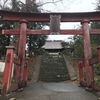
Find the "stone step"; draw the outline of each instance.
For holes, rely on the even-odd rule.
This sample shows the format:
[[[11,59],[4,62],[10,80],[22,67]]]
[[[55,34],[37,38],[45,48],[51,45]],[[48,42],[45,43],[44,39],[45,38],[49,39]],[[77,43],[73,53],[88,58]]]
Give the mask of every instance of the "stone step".
[[[63,57],[62,56],[58,57],[57,55],[57,57],[53,56],[43,56],[42,58],[42,62],[40,68],[39,81],[50,82],[57,82],[66,81],[70,79],[68,71]]]

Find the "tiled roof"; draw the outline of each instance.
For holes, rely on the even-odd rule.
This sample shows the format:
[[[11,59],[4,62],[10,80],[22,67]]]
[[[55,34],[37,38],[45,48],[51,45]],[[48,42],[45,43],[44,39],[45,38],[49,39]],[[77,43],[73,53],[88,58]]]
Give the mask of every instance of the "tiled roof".
[[[63,47],[61,45],[61,41],[47,41],[43,47],[41,48],[48,49],[62,49]]]

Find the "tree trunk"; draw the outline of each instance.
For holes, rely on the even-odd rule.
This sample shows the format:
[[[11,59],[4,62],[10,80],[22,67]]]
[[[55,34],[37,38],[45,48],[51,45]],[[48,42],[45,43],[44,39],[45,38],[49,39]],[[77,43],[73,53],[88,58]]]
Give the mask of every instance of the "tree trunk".
[[[15,48],[15,53],[18,53],[18,45],[19,39],[19,35],[13,35],[12,44]],[[17,6],[17,0],[12,0],[12,9],[15,13],[16,12],[18,11]],[[14,22],[15,29],[18,29],[19,27],[19,23],[18,22]]]

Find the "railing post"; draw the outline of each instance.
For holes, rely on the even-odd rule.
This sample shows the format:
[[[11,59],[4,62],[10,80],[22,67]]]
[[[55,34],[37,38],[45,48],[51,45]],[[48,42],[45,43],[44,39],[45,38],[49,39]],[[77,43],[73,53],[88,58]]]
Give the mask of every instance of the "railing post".
[[[82,23],[83,35],[84,49],[84,57],[85,61],[86,73],[87,87],[90,87],[94,88],[94,75],[93,68],[91,65],[90,67],[89,60],[90,59],[92,58],[92,54],[91,45],[90,39],[89,26],[89,21],[88,20],[84,20]]]
[[[98,59],[100,65],[100,46],[96,49],[98,49]]]
[[[79,81],[81,86],[84,81],[83,69],[82,62],[83,64],[82,60],[78,60],[79,72]]]
[[[26,86],[27,84],[28,72],[28,58],[26,58],[25,61],[24,71],[23,75],[23,79],[25,83]]]
[[[6,46],[7,50],[6,53],[6,57],[5,66],[3,80],[2,87],[1,94],[3,94],[3,95],[9,92],[11,84],[11,78],[12,72],[12,68],[14,60],[14,50],[15,50],[13,46]]]
[[[15,68],[15,83],[18,84],[19,80],[20,68],[20,62],[21,61],[17,60],[17,64]]]

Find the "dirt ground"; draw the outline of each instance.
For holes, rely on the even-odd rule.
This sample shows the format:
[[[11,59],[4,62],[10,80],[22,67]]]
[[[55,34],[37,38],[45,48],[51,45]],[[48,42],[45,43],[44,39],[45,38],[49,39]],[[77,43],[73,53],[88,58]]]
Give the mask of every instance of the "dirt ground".
[[[2,83],[3,73],[1,71],[0,73],[0,89],[2,85]]]
[[[28,67],[29,65],[28,70],[28,81],[30,82],[32,78],[34,70],[35,70],[35,66],[37,59],[37,58],[38,57],[34,56],[29,59],[29,62]],[[2,85],[3,73],[4,72],[0,72],[0,89]]]
[[[71,57],[67,57],[69,61],[75,72],[74,78],[75,77],[77,77],[77,79],[73,81],[78,84],[79,84],[79,73],[78,64],[78,60]]]

